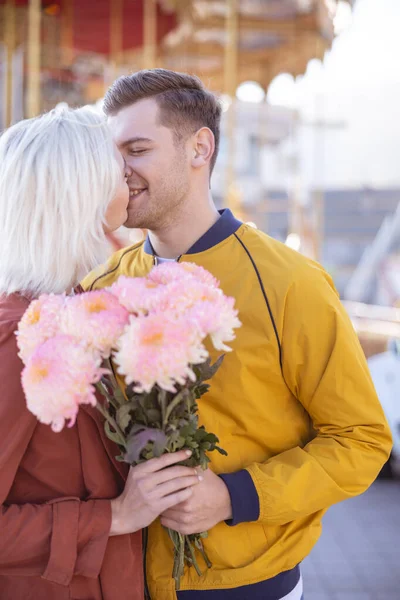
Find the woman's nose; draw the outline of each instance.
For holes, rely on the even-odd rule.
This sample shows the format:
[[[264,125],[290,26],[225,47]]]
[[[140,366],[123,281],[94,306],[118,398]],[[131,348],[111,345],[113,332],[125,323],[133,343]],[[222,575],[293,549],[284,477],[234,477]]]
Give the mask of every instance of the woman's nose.
[[[129,178],[132,174],[132,168],[128,165],[127,165],[125,161],[125,177]]]

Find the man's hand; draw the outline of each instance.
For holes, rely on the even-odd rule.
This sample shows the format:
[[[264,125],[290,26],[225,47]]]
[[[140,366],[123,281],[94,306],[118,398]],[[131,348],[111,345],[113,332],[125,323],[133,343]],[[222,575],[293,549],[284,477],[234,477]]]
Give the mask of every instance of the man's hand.
[[[210,529],[220,522],[232,518],[232,510],[230,497],[228,489],[223,480],[216,475],[209,469],[199,472],[203,478],[193,491],[192,495],[184,501],[162,513],[161,518],[161,524],[182,534],[200,533]]]

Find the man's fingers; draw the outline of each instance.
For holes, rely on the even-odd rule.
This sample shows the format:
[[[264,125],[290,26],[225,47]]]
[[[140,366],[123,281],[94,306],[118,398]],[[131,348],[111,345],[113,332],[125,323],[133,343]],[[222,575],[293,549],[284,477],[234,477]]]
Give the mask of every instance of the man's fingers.
[[[180,510],[180,507],[184,505],[177,505],[165,511],[162,515],[163,518],[170,519],[176,521],[178,521],[180,517],[182,514],[182,510]]]
[[[195,533],[199,533],[205,530],[197,523],[196,525],[192,524],[183,524],[185,523],[175,521],[171,519],[167,519],[161,518],[161,524],[166,527],[185,535],[189,535]]]
[[[171,529],[175,530],[173,531],[178,531],[182,524],[179,523],[173,519],[165,518],[166,517],[161,517],[161,524],[165,527]]]

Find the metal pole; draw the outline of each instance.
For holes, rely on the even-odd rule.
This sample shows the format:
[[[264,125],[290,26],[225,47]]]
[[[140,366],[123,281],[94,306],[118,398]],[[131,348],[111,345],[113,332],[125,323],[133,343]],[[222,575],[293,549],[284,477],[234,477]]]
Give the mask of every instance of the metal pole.
[[[39,114],[41,101],[40,84],[41,32],[41,0],[29,0],[28,19],[27,72],[27,97],[26,110],[28,118],[33,117]]]
[[[110,0],[110,51],[112,67],[112,76],[114,80],[119,75],[118,70],[120,65],[122,52],[122,27],[123,5],[123,0]]]
[[[325,175],[325,131],[323,125],[324,121],[325,105],[324,96],[325,88],[315,93],[315,119],[317,124],[321,120],[321,127],[317,127],[315,131],[315,154],[314,158],[315,180],[316,187],[312,196],[313,205],[314,227],[314,259],[321,262],[323,257],[324,237],[324,231],[325,225],[324,221],[325,201],[325,196],[324,189],[325,183],[324,179]],[[316,56],[321,56],[322,52],[322,42],[318,35],[316,42]],[[318,185],[318,178],[321,179]]]
[[[157,34],[157,13],[156,0],[144,0],[143,27],[144,38],[143,55],[143,69],[153,69],[156,65]]]
[[[239,208],[239,197],[237,191],[234,190],[235,176],[235,171],[234,167],[235,159],[235,129],[236,123],[235,98],[237,83],[238,49],[238,23],[237,0],[227,0],[226,5],[226,19],[225,32],[226,36],[224,58],[224,85],[225,93],[231,97],[232,101],[227,113],[226,126],[227,145],[228,149],[227,155],[226,178],[225,201],[226,205],[234,210]]]
[[[12,111],[13,89],[13,58],[16,45],[16,15],[15,0],[7,0],[5,7],[5,37],[4,35],[6,50],[6,84],[5,97],[5,126],[8,127],[12,124]]]
[[[325,201],[324,192],[322,188],[321,188],[314,191],[313,197],[314,207],[314,232],[314,248],[315,260],[320,261],[321,263],[323,256],[324,232],[324,223]]]
[[[323,257],[324,235],[325,224],[324,223],[325,201],[324,185],[325,169],[324,170],[325,148],[324,140],[325,134],[323,125],[324,119],[324,99],[323,95],[317,92],[315,96],[315,111],[317,126],[319,121],[321,121],[321,126],[315,129],[314,169],[315,175],[315,188],[312,195],[313,208],[314,254],[314,260],[321,261]],[[318,183],[318,177],[320,180]]]
[[[73,31],[74,9],[74,4],[73,0],[64,0],[63,5],[63,12],[61,22],[61,49],[63,66],[67,67],[71,66],[74,58],[73,45]]]

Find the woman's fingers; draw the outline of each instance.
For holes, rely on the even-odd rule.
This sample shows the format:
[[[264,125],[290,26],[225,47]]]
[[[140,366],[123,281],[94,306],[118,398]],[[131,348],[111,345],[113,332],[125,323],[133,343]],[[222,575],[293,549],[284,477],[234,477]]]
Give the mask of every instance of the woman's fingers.
[[[161,484],[156,486],[152,492],[161,498],[169,495],[184,489],[191,488],[199,483],[199,477],[193,475],[191,476],[187,476],[174,478]]]
[[[171,494],[167,496],[162,500],[160,501],[159,506],[159,514],[163,513],[170,508],[187,500],[188,500],[193,493],[193,487],[189,487],[184,490],[179,491]]]
[[[164,483],[173,479],[189,477],[198,476],[196,469],[190,467],[178,466],[172,466],[163,470],[150,475],[152,483],[156,485],[160,485]]]
[[[190,450],[183,450],[173,453],[169,453],[165,454],[158,458],[154,458],[147,461],[134,468],[143,474],[148,473],[153,473],[159,471],[168,467],[184,461],[188,459],[192,454]]]

